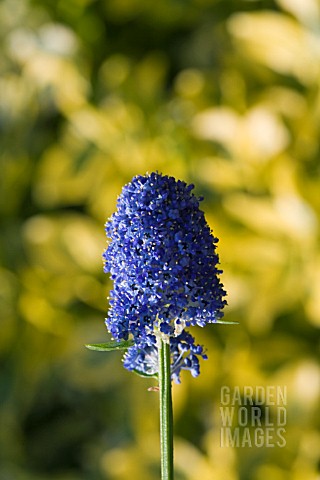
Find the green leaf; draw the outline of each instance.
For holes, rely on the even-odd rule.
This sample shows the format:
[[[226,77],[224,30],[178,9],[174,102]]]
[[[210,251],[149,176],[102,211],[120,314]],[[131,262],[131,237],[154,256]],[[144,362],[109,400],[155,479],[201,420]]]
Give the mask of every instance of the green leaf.
[[[134,345],[134,341],[132,340],[126,340],[121,341],[113,341],[105,343],[95,344],[89,344],[85,345],[85,347],[91,350],[98,351],[106,351],[123,350],[127,349],[133,345]]]
[[[133,372],[141,377],[148,378],[158,378],[158,374],[157,373],[153,374],[146,374],[148,373],[141,372],[136,369],[134,369]]]
[[[239,322],[228,321],[218,320],[215,322],[213,323],[224,324],[239,324]]]

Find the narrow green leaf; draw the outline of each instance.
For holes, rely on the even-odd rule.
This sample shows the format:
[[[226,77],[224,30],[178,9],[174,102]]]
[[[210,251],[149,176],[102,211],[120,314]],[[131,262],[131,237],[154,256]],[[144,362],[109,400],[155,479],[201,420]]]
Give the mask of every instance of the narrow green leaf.
[[[141,377],[148,378],[158,378],[158,374],[157,373],[153,374],[149,374],[141,372],[135,369],[134,368],[133,372]]]
[[[218,320],[214,323],[223,324],[239,324],[239,322],[228,321]]]
[[[135,345],[134,344],[133,340],[126,340],[121,341],[113,341],[105,343],[97,344],[89,344],[85,345],[85,347],[91,350],[98,351],[106,351],[123,350],[127,349],[133,345]]]

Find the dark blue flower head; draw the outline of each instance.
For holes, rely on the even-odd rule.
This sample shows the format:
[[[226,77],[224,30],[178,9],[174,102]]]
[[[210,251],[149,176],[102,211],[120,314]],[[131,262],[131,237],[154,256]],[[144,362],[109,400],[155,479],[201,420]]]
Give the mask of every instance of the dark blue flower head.
[[[186,326],[197,325],[201,326],[218,321],[223,314],[225,292],[219,278],[221,272],[218,268],[219,261],[215,245],[218,240],[212,234],[199,205],[200,199],[192,193],[194,186],[158,173],[151,173],[150,175],[134,177],[132,181],[124,187],[117,203],[117,210],[106,224],[106,232],[110,240],[108,247],[104,253],[104,272],[110,272],[114,285],[110,295],[110,307],[106,324],[113,338],[117,340],[128,339],[131,335],[140,349],[133,349],[127,355],[127,359],[145,347],[145,352],[155,347],[149,344],[151,335],[162,335],[174,343]],[[195,356],[189,359],[196,373],[197,354],[191,353]],[[176,344],[172,343],[173,350]]]

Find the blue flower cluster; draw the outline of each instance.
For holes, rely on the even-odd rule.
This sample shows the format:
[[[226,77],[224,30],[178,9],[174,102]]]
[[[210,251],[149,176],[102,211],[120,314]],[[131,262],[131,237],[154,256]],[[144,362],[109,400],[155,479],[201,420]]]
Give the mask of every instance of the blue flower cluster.
[[[149,175],[134,177],[132,181],[124,187],[118,199],[117,210],[106,224],[106,233],[111,240],[104,254],[104,271],[110,272],[114,285],[110,295],[110,307],[106,324],[113,338],[119,340],[133,338],[135,345],[129,349],[125,356],[124,365],[128,369],[155,373],[157,368],[156,345],[157,337],[161,336],[170,342],[172,361],[172,377],[178,382],[180,369],[189,369],[194,376],[199,374],[199,356],[205,357],[202,347],[194,344],[194,339],[184,328],[195,325],[203,326],[218,321],[223,314],[225,292],[219,278],[221,271],[217,268],[219,261],[215,245],[218,240],[212,234],[199,205],[200,199],[191,192],[194,186],[156,172]]]
[[[189,370],[193,377],[197,377],[200,372],[199,356],[206,360],[207,357],[202,346],[195,344],[194,339],[191,334],[184,330],[177,336],[170,337],[171,365],[171,377],[176,383],[180,383],[180,374],[181,370]],[[150,335],[147,343],[143,345],[135,345],[129,348],[124,357],[124,366],[129,370],[142,374],[152,376],[158,373],[158,353],[156,337]]]

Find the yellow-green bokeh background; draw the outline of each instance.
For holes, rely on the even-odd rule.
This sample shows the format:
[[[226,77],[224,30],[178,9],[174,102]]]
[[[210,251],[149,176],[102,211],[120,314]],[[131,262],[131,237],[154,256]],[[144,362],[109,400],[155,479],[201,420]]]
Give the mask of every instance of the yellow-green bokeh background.
[[[239,326],[211,326],[196,332],[197,339],[208,348],[209,360],[202,363],[202,373],[196,380],[185,374],[181,385],[174,388],[176,480],[319,480],[319,388],[320,262],[319,235],[320,201],[319,125],[320,121],[320,9],[318,0],[161,0],[154,2],[147,0],[2,0],[0,4],[0,110],[1,260],[0,279],[1,325],[0,344],[2,365],[0,375],[0,480],[154,480],[159,478],[158,395],[146,389],[153,384],[122,369],[120,353],[104,354],[86,351],[83,344],[109,340],[104,325],[109,283],[102,271],[101,253],[105,247],[104,223],[113,211],[122,186],[135,175],[157,170],[195,184],[197,194],[205,196],[202,206],[215,235],[220,238],[219,251],[228,298],[227,320],[240,322]],[[286,448],[220,448],[220,390],[222,386],[287,385],[288,392]]]

